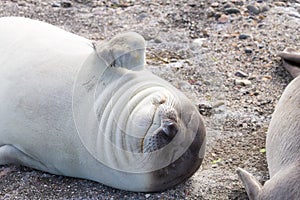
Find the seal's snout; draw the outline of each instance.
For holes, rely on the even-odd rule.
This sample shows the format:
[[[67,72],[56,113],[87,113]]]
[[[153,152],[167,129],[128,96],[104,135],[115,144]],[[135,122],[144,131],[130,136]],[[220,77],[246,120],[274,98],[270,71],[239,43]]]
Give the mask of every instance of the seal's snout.
[[[146,153],[154,152],[155,151],[160,149],[164,147],[171,142],[178,132],[178,126],[176,122],[171,121],[167,121],[163,123],[160,128],[157,129],[154,133],[150,135],[145,137],[144,142],[143,152]]]

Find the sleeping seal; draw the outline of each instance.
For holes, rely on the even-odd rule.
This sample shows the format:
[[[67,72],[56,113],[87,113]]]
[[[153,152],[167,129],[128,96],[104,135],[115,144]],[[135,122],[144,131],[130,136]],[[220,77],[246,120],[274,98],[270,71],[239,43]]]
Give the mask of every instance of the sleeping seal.
[[[284,91],[274,111],[269,127],[266,140],[266,153],[270,179],[263,186],[248,172],[239,168],[237,171],[240,178],[244,184],[250,200],[265,200],[300,199],[300,117],[300,54],[290,48],[279,54],[279,55],[283,60],[283,65],[290,73],[295,78]]]
[[[147,192],[164,190],[183,182],[197,171],[204,157],[206,132],[203,121],[196,108],[180,91],[145,69],[145,41],[139,34],[131,32],[118,35],[108,42],[94,42],[45,23],[24,18],[12,17],[0,18],[0,165],[9,164],[19,164],[55,174],[94,180],[112,187],[126,190]]]

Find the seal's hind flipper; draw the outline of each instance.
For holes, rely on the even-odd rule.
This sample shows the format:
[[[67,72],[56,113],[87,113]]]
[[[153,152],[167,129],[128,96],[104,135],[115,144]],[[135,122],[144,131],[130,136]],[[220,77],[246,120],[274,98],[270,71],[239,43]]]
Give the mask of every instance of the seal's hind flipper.
[[[259,194],[261,191],[262,185],[255,179],[253,175],[248,172],[247,171],[240,168],[238,168],[237,171],[237,173],[239,177],[243,183],[245,187],[245,189],[247,193],[250,200],[254,200],[259,199]]]
[[[37,169],[47,171],[49,171],[46,166],[42,164],[42,163],[31,157],[12,145],[4,145],[0,146],[0,165],[13,164],[18,164],[23,165]]]
[[[284,67],[294,78],[300,75],[300,52],[297,52],[295,49],[291,48],[286,48],[284,51],[279,53],[278,56],[280,56],[283,60],[283,65]]]
[[[105,62],[108,67],[119,67],[126,68],[132,70],[141,70],[144,68],[145,60],[145,42],[144,38],[140,35],[134,32],[126,32],[128,33],[119,34],[114,37],[110,40],[105,42],[97,42],[93,43],[94,47],[99,58]]]

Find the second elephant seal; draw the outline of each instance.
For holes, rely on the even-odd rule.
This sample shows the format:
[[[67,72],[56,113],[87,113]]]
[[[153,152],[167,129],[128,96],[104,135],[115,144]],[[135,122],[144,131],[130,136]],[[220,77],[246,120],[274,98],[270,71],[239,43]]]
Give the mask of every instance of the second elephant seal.
[[[267,134],[266,143],[266,153],[270,179],[262,186],[251,174],[244,170],[239,168],[237,171],[240,178],[243,182],[250,200],[266,200],[300,199],[300,117],[300,53],[290,48],[279,54],[279,55],[283,60],[283,65],[290,73],[295,78],[285,89],[276,107],[271,120]]]

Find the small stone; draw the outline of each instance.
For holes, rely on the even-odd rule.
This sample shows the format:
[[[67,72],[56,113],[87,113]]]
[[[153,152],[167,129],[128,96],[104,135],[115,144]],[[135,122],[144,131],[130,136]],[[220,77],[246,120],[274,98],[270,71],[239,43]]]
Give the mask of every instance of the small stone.
[[[249,127],[248,126],[247,123],[242,123],[242,127],[245,128]]]
[[[156,43],[162,43],[162,40],[158,38],[155,38],[154,41]]]
[[[26,3],[24,1],[20,1],[19,3],[18,1],[18,6],[26,6]]]
[[[240,10],[237,8],[231,7],[233,8],[226,8],[224,11],[225,14],[236,14],[240,13]]]
[[[51,178],[52,176],[52,175],[45,173],[44,174],[43,173],[41,177],[44,178]]]
[[[225,3],[223,7],[223,9],[225,9],[230,8],[234,6],[235,5],[227,1],[226,5]],[[225,2],[226,2],[225,0],[224,4]]]
[[[248,74],[242,71],[238,70],[235,74],[235,76],[242,77],[248,77]]]
[[[213,168],[217,168],[218,166],[218,164],[212,164],[211,167]]]
[[[265,5],[261,7],[261,12],[266,12],[270,10],[270,7],[266,5]]]
[[[72,7],[72,3],[68,1],[62,1],[61,3],[61,7],[65,8],[69,8]]]
[[[284,2],[278,1],[280,2],[274,2],[274,4],[275,6],[286,7],[286,3]]]
[[[243,33],[239,35],[239,39],[241,40],[246,39],[251,37],[251,36],[247,34],[243,34]]]
[[[227,23],[229,20],[229,16],[228,16],[224,14],[223,14],[218,18],[218,22],[221,23]]]
[[[245,53],[250,54],[254,51],[250,48],[245,48]]]
[[[247,9],[250,14],[258,15],[260,13],[260,9],[253,5],[249,5],[248,4]]]
[[[206,116],[211,116],[212,114],[212,106],[209,102],[203,101],[204,102],[200,102],[198,105],[198,108],[201,115]]]
[[[201,31],[204,38],[205,36],[206,38],[209,37],[209,34],[207,30],[203,30]]]
[[[60,7],[60,4],[55,2],[50,6],[55,7]]]
[[[214,2],[210,5],[213,7],[218,7],[219,5],[219,3],[218,2]]]
[[[196,7],[198,5],[195,3],[189,3],[188,5],[191,7]]]
[[[267,81],[272,79],[272,76],[268,75],[266,75],[262,77],[261,80],[263,81]]]
[[[240,6],[244,5],[244,0],[232,0],[230,1],[236,5],[240,5]]]
[[[222,15],[222,13],[218,12],[216,12],[214,16],[216,19],[220,18]]]
[[[138,15],[137,20],[141,21],[148,17],[147,13],[140,13],[142,14]]]
[[[145,194],[145,197],[148,198],[152,195],[150,194]]]
[[[244,86],[248,86],[252,84],[250,80],[235,79],[235,84],[238,85]]]
[[[215,16],[215,9],[211,7],[209,7],[206,11],[208,19],[209,18]]]
[[[205,40],[206,42],[206,39],[204,38],[196,38],[198,39],[194,39],[193,42],[195,44],[199,46],[202,46]]]
[[[264,45],[263,44],[259,44],[256,46],[260,49],[264,48]]]
[[[231,46],[235,48],[239,47],[238,46],[238,43],[234,42],[232,42]]]

